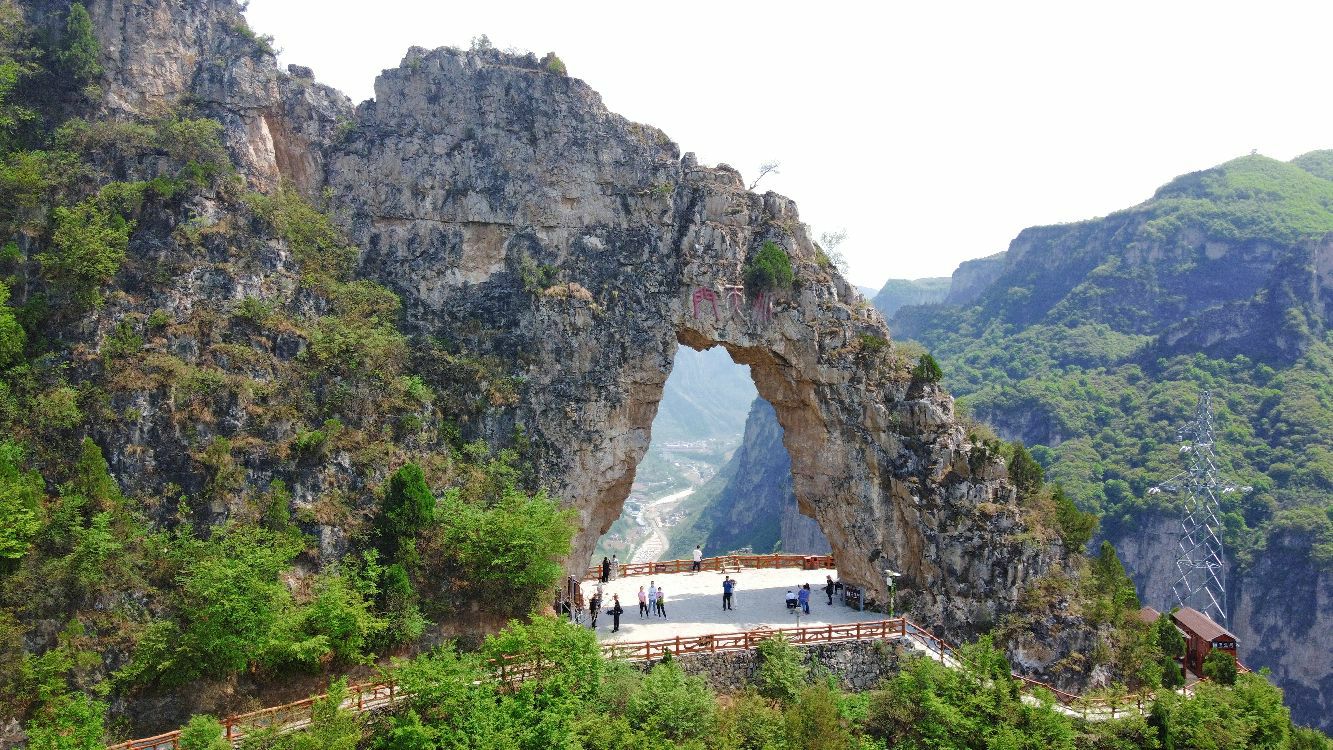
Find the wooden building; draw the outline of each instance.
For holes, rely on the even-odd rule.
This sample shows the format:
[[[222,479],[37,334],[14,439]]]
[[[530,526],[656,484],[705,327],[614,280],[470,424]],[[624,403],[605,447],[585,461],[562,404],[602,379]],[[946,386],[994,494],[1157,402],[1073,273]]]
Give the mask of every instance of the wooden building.
[[[1186,644],[1185,665],[1187,669],[1197,675],[1202,675],[1203,660],[1214,650],[1227,651],[1234,659],[1237,655],[1237,637],[1231,633],[1203,613],[1188,607],[1183,607],[1170,614],[1172,619],[1185,636]]]

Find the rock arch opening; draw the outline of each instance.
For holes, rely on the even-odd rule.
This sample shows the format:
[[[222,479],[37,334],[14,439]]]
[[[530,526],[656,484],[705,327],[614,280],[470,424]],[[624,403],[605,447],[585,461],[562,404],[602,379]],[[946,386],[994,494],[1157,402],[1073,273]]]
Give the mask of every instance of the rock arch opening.
[[[825,554],[831,550],[816,521],[799,513],[793,493],[789,454],[782,442],[783,433],[771,404],[758,396],[748,367],[734,362],[723,346],[699,351],[683,345],[677,349],[652,426],[651,443],[636,471],[634,482],[619,518],[602,534],[592,556],[592,565],[613,554],[618,561],[635,563],[689,558],[698,544],[709,557],[731,552]]]

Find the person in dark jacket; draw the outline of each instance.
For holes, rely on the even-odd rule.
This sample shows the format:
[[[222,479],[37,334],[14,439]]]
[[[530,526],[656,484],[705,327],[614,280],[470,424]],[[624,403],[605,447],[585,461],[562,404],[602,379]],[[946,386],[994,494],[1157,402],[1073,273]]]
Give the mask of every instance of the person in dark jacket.
[[[831,575],[826,577],[826,585],[824,588],[828,598],[828,605],[832,606],[833,600],[833,595],[835,587]]]
[[[591,622],[591,628],[595,630],[598,616],[600,610],[601,600],[600,595],[594,595],[589,602],[589,607]]]
[[[805,583],[798,591],[798,601],[803,614],[810,615],[809,600],[811,592],[809,584]]]
[[[613,620],[613,628],[612,632],[618,632],[619,628],[619,620],[624,611],[617,595],[613,595],[613,606],[609,612],[612,616]]]
[[[604,557],[602,563],[602,571],[600,579],[602,583],[606,583],[609,581],[611,564],[608,557]]]

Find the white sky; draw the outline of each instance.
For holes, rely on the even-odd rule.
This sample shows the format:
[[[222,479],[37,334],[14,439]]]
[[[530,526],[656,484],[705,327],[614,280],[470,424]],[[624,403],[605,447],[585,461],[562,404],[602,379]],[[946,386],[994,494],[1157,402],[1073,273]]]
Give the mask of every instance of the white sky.
[[[703,163],[731,163],[750,180],[764,160],[781,161],[781,171],[759,184],[797,199],[804,220],[818,233],[844,227],[850,235],[842,247],[854,283],[877,288],[887,279],[950,274],[960,261],[998,252],[1025,226],[1089,219],[1142,201],[1167,179],[1251,152],[1287,159],[1316,148],[1333,148],[1333,98],[1328,87],[1333,4],[1324,2],[1014,2],[816,3],[727,1],[650,3],[379,0],[251,0],[247,16],[255,31],[275,35],[281,62],[313,66],[317,78],[359,101],[370,97],[379,70],[397,65],[410,45],[466,47],[473,36],[486,33],[497,47],[558,52],[572,75],[586,80],[615,112],[660,127]]]

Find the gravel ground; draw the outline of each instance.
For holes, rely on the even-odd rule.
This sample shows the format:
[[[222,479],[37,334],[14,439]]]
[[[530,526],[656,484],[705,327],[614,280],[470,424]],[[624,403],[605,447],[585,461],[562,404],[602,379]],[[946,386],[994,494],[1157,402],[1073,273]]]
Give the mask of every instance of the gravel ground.
[[[862,612],[843,606],[835,594],[833,606],[828,605],[823,588],[826,576],[839,577],[835,569],[804,570],[790,569],[751,569],[725,574],[714,571],[631,577],[609,582],[605,588],[605,600],[596,625],[600,641],[636,641],[750,630],[762,627],[796,627],[797,619],[785,606],[785,592],[806,582],[811,586],[811,615],[799,617],[800,627],[882,620],[886,616],[877,612]],[[647,587],[651,580],[666,591],[666,619],[651,613],[645,618],[639,617],[637,593],[640,586]],[[722,611],[722,582],[726,574],[737,581],[732,610]],[[612,633],[612,618],[604,613],[612,606],[612,594],[619,594],[624,611],[619,632]],[[596,583],[583,583],[585,599],[593,595]]]

